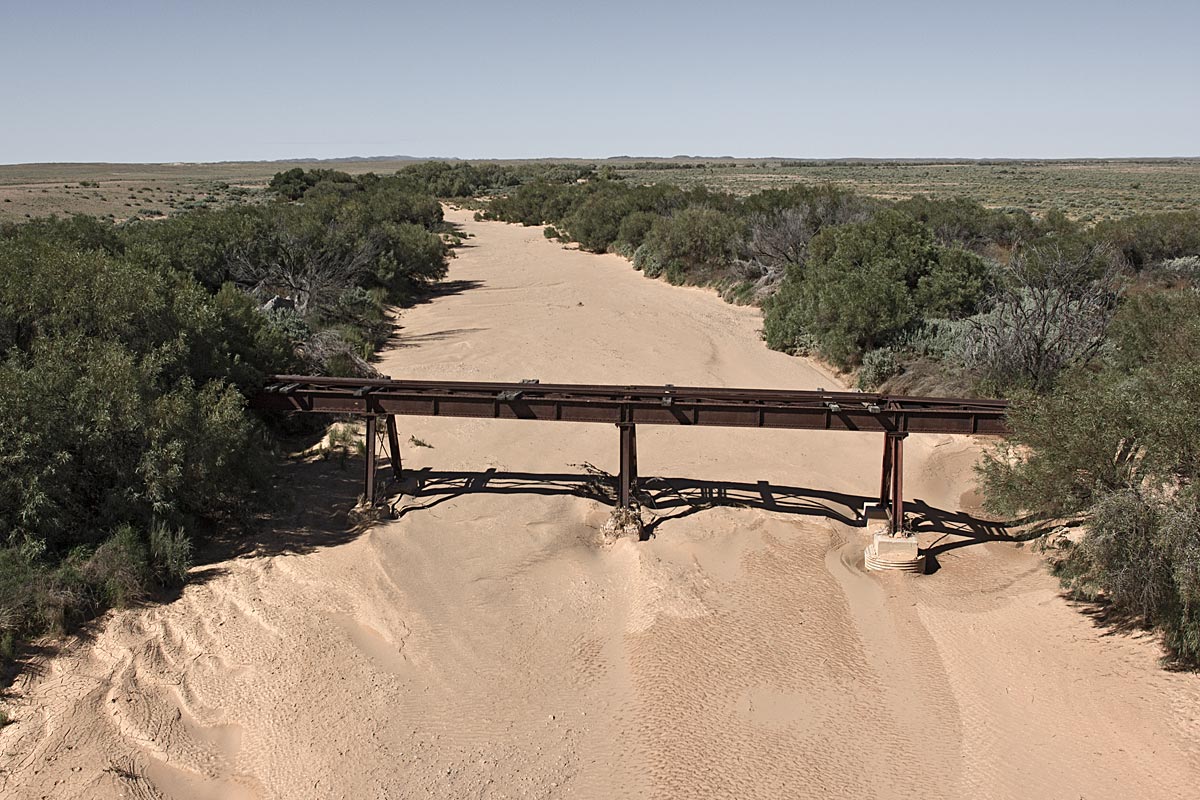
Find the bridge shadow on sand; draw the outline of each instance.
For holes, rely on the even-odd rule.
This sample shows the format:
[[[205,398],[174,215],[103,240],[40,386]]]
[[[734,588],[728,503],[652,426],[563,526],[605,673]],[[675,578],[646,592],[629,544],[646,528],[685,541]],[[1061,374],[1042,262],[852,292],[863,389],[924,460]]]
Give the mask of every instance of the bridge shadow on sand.
[[[877,497],[769,483],[764,480],[752,482],[718,481],[671,477],[641,477],[636,495],[642,506],[650,513],[645,532],[652,536],[662,523],[720,507],[747,508],[785,514],[829,519],[850,526],[866,527],[865,504],[878,501]],[[579,473],[543,473],[488,470],[476,472],[423,469],[407,472],[398,487],[403,494],[393,510],[398,519],[467,495],[527,495],[584,497],[615,508],[616,496],[613,477],[589,464],[583,464]],[[1027,537],[1009,531],[1022,521],[1000,522],[979,518],[964,512],[939,509],[920,500],[906,502],[906,510],[913,515],[916,532],[940,533],[952,540],[937,543],[928,551],[931,555],[986,541],[1020,541]]]

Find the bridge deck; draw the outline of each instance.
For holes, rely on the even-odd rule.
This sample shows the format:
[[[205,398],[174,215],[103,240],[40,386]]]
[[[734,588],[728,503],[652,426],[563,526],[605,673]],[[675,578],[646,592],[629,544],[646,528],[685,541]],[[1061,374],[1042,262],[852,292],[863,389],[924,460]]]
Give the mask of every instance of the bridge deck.
[[[856,431],[997,435],[1005,434],[1005,401],[943,398],[901,397],[870,393],[661,386],[638,386],[395,380],[276,376],[252,402],[253,407],[273,410],[355,414],[440,416],[604,423],[632,422],[638,424],[784,428]]]
[[[367,456],[365,502],[375,502],[376,420],[386,417],[388,443],[394,474],[399,478],[401,466],[395,415],[437,416],[615,424],[620,428],[621,472],[617,477],[619,506],[628,507],[636,502],[636,425],[680,425],[876,432],[885,434],[880,501],[890,512],[893,533],[903,526],[902,443],[907,434],[1002,435],[1009,431],[1005,422],[1006,401],[894,396],[873,393],[664,386],[548,384],[528,380],[517,383],[335,378],[277,375],[251,400],[251,407],[265,410],[363,415],[367,420]]]

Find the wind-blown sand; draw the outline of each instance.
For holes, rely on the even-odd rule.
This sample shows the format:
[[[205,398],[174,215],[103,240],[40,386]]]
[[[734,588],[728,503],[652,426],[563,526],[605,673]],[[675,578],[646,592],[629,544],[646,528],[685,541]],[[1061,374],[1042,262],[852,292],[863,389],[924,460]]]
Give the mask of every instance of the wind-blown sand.
[[[638,461],[655,503],[652,540],[601,544],[608,507],[595,499],[587,464],[615,470],[618,434],[612,426],[401,418],[402,433],[433,445],[403,447],[421,494],[401,501],[402,518],[359,532],[344,530],[362,463],[294,466],[285,475],[295,495],[296,513],[247,545],[255,552],[201,569],[176,602],[114,613],[18,684],[8,708],[17,721],[0,732],[0,795],[17,798],[353,798],[656,797],[669,798],[1177,798],[1194,796],[1200,783],[1200,677],[1162,670],[1152,638],[1108,633],[1066,602],[1036,555],[1013,544],[924,532],[941,569],[928,576],[867,574],[861,569],[865,530],[845,524],[861,497],[877,490],[881,441],[869,435],[642,427]],[[395,377],[834,388],[838,381],[809,362],[768,351],[759,340],[760,314],[724,304],[708,292],[646,280],[619,258],[565,250],[534,229],[472,221],[465,211],[449,215],[474,236],[453,263],[446,293],[400,316],[401,331],[379,367]],[[948,513],[970,509],[976,443],[936,436],[913,436],[906,447],[907,496]],[[703,507],[723,493],[744,507]]]

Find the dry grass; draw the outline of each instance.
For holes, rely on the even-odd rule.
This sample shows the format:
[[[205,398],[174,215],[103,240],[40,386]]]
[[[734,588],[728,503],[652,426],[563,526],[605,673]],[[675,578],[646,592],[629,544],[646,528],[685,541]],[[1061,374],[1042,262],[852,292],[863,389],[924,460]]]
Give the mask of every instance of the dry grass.
[[[1073,218],[1089,221],[1125,216],[1137,213],[1188,209],[1200,206],[1200,159],[951,162],[805,162],[770,160],[700,163],[682,169],[666,165],[639,165],[635,168],[618,168],[618,172],[640,182],[670,181],[684,186],[707,186],[745,195],[769,188],[783,188],[798,183],[814,185],[830,183],[883,199],[903,199],[920,193],[939,198],[965,196],[989,206],[1022,208],[1038,214],[1057,208]]]
[[[411,161],[310,162],[233,162],[202,164],[105,164],[100,163],[0,165],[0,221],[17,221],[31,217],[80,213],[122,220],[139,215],[152,217],[155,211],[168,215],[199,207],[219,208],[230,203],[257,199],[274,173],[295,167],[336,169],[352,173],[368,172],[391,173]]]
[[[899,199],[922,193],[937,197],[965,196],[994,207],[1016,207],[1039,213],[1056,208],[1079,220],[1092,221],[1143,212],[1189,209],[1200,206],[1200,158],[1049,161],[795,161],[776,159],[621,159],[560,161],[605,166],[626,179],[644,183],[669,182],[688,187],[705,186],[742,195],[797,184],[837,184],[878,198]],[[200,164],[48,164],[0,165],[0,221],[56,214],[86,213],[120,220],[155,211],[171,214],[199,206],[219,207],[227,203],[259,196],[273,173],[294,167],[335,169],[353,173],[390,173],[412,163],[412,159],[309,162],[231,162]]]

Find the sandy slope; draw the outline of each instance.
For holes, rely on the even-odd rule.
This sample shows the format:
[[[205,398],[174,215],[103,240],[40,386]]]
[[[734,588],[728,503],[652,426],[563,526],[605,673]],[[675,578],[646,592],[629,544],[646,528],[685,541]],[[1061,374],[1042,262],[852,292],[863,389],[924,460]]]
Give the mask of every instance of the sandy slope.
[[[618,436],[610,426],[412,419],[402,431],[433,446],[404,448],[421,492],[401,502],[403,517],[360,534],[345,530],[345,511],[357,487],[357,464],[298,466],[288,472],[297,512],[253,543],[257,554],[212,565],[172,604],[110,615],[89,642],[74,645],[20,685],[10,708],[18,722],[0,732],[4,797],[339,798],[665,797],[1170,798],[1193,796],[1200,776],[1200,678],[1159,670],[1153,641],[1105,634],[1063,600],[1035,556],[1012,545],[925,533],[942,568],[925,577],[867,575],[861,568],[862,529],[843,524],[857,498],[877,488],[880,441],[840,434],[643,428],[638,456],[655,502],[653,540],[601,546],[598,529],[607,514],[584,463],[614,469]],[[380,366],[394,376],[833,388],[837,381],[807,362],[767,351],[757,339],[758,313],[725,305],[710,294],[645,280],[620,259],[563,250],[532,230],[454,216],[475,236],[452,265],[450,292],[403,315],[398,341]],[[971,495],[972,444],[939,437],[912,437],[908,451],[909,496],[952,513]],[[703,499],[724,493],[744,507],[704,508]]]

